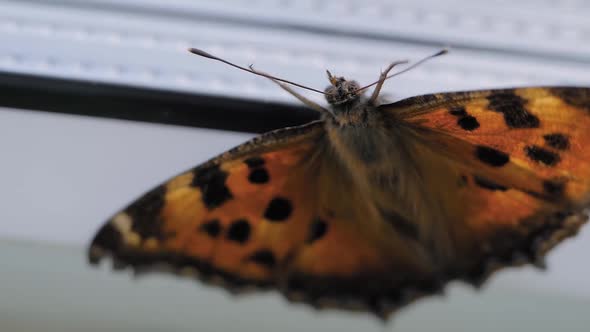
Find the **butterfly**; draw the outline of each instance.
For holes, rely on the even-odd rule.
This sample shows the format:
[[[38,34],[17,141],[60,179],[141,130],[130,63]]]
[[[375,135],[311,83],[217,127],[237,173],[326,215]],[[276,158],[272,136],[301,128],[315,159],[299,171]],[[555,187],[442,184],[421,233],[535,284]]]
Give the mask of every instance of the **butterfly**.
[[[356,82],[328,74],[330,84],[324,93],[330,108],[322,107],[292,90],[287,84],[297,84],[227,62],[201,50],[190,49],[194,53],[267,77],[322,115],[320,119],[304,125],[280,129],[263,134],[161,184],[113,216],[99,229],[88,250],[89,262],[96,264],[105,256],[111,256],[117,268],[130,267],[139,272],[165,267],[180,275],[196,277],[207,283],[221,285],[232,292],[267,289],[279,290],[290,301],[307,303],[317,308],[329,307],[370,312],[383,319],[416,299],[441,292],[449,281],[460,280],[479,286],[497,269],[531,263],[542,268],[544,254],[564,239],[574,235],[587,219],[583,211],[590,203],[590,118],[590,89],[581,87],[535,87],[422,95],[387,104],[379,103],[379,93],[391,69],[402,62],[391,64],[374,84],[362,87]],[[376,86],[370,97],[363,94],[369,86]]]

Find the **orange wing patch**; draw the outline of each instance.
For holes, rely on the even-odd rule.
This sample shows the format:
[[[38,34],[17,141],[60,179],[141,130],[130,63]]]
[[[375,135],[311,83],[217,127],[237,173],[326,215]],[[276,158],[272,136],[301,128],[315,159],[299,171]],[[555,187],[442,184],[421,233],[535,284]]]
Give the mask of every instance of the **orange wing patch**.
[[[223,164],[217,169],[204,170],[202,174],[197,171],[192,182],[198,182],[197,188],[193,189],[184,196],[167,198],[162,214],[163,220],[174,220],[178,218],[190,218],[189,222],[184,223],[180,228],[170,230],[184,235],[181,250],[192,257],[203,257],[217,269],[234,274],[246,279],[268,280],[277,263],[283,261],[288,253],[297,244],[303,241],[305,228],[300,225],[294,231],[291,227],[284,227],[287,221],[295,221],[299,223],[307,223],[311,222],[306,210],[296,205],[306,205],[298,191],[294,191],[285,182],[286,172],[295,168],[307,151],[288,150],[277,153],[267,153],[260,156]],[[214,192],[217,197],[228,199],[221,206],[219,202],[208,201],[206,194]],[[224,183],[224,187],[212,188],[216,181]],[[187,201],[197,203],[187,207]],[[291,236],[285,236],[289,228]]]
[[[252,285],[267,286],[276,284],[276,272],[291,251],[308,237],[313,210],[307,207],[309,199],[302,190],[295,190],[290,175],[294,175],[311,152],[322,125],[315,124],[266,135],[273,136],[274,148],[282,149],[273,152],[268,139],[256,139],[195,169],[180,175],[149,192],[111,219],[99,232],[92,243],[89,254],[91,261],[96,262],[105,255],[111,255],[117,261],[140,269],[160,263],[171,265],[180,272],[198,274],[205,280],[222,280],[232,287]],[[283,148],[284,142],[298,140],[302,142],[289,148]]]

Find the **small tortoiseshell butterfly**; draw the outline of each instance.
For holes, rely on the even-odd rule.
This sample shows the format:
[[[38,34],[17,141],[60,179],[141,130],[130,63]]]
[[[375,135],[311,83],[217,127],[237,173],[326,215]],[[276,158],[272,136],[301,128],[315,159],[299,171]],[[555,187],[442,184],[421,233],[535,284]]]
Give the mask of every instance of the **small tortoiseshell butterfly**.
[[[384,319],[399,308],[420,297],[440,292],[447,282],[459,279],[478,286],[496,269],[530,263],[543,267],[543,256],[560,241],[575,234],[586,219],[582,209],[590,204],[590,115],[590,89],[578,87],[542,87],[433,94],[410,98],[389,104],[378,104],[378,94],[394,62],[375,83],[365,87],[328,73],[330,85],[324,92],[330,109],[315,104],[289,88],[286,81],[229,63],[234,66],[268,77],[309,106],[321,112],[321,119],[301,126],[276,130],[255,138],[161,184],[112,217],[96,235],[89,249],[89,260],[96,264],[103,256],[112,256],[117,267],[130,266],[139,271],[165,265],[178,274],[194,276],[236,292],[250,288],[277,289],[291,301],[305,302],[315,306],[369,311]],[[190,49],[195,54],[226,62],[202,51]],[[362,93],[375,84],[375,90],[369,98]]]

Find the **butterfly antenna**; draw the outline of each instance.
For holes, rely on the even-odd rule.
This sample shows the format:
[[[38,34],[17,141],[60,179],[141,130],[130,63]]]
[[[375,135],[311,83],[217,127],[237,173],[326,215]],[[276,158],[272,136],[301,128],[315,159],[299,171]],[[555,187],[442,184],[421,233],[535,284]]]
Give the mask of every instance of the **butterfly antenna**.
[[[381,73],[381,74],[379,79],[376,84],[377,84],[370,98],[369,99],[369,103],[374,105],[380,93],[382,87],[384,83],[387,78],[388,73],[397,65],[406,63],[409,61],[400,61],[392,63]],[[357,90],[357,93],[362,90],[365,88]]]
[[[408,67],[400,71],[388,76],[382,75],[380,79],[366,86],[360,88],[356,91],[359,92],[375,85],[378,84],[382,85],[384,81],[393,77],[404,73],[418,66],[431,59],[448,53],[449,51],[446,47],[436,53],[428,56],[420,60]],[[384,71],[385,75],[395,65],[405,63],[408,61],[399,61],[391,64],[388,70]],[[379,88],[380,91],[380,85]]]
[[[226,60],[215,56],[208,53],[202,50],[194,48],[189,48],[188,51],[194,54],[207,58],[219,61],[226,64],[244,71],[257,75],[271,79],[277,81],[285,83],[305,89],[316,92],[321,94],[325,94],[324,92],[313,88],[309,87],[290,81],[283,79],[278,78],[274,76],[248,68],[237,65]]]

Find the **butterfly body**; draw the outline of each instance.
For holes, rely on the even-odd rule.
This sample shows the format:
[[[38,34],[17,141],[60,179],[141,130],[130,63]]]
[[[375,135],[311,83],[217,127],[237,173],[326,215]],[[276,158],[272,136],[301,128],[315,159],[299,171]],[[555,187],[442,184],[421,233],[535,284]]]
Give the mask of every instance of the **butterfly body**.
[[[367,210],[357,216],[356,220],[363,220],[367,224],[388,225],[385,230],[380,230],[382,236],[388,240],[403,235],[398,241],[406,242],[421,259],[412,255],[410,259],[414,262],[422,261],[423,269],[434,271],[433,266],[444,265],[444,257],[451,259],[452,243],[452,234],[448,234],[449,229],[448,220],[459,218],[456,205],[459,199],[454,192],[447,190],[455,185],[454,180],[458,175],[454,172],[450,161],[429,150],[428,142],[421,141],[418,129],[405,122],[386,107],[380,107],[361,94],[352,96],[348,93],[343,93],[336,97],[330,95],[332,88],[326,88],[328,102],[332,105],[333,116],[324,116],[326,144],[341,166],[337,168],[347,173],[337,177],[351,177],[350,189],[361,192],[363,202],[349,202],[356,205],[367,204]],[[350,83],[339,77],[334,90],[338,91],[341,85],[359,86],[354,82]],[[440,198],[447,196],[446,201]]]
[[[544,254],[563,239],[576,233],[586,219],[583,210],[590,202],[590,153],[584,149],[584,142],[590,142],[590,88],[528,88],[425,95],[379,106],[375,94],[369,98],[363,96],[356,82],[330,76],[331,86],[325,91],[330,107],[317,122],[264,134],[165,182],[111,218],[98,232],[88,251],[92,263],[109,254],[123,264],[141,270],[164,264],[179,273],[194,275],[207,282],[222,283],[231,291],[253,287],[279,289],[289,300],[306,302],[318,307],[334,306],[340,308],[370,311],[383,318],[418,297],[439,292],[448,281],[459,279],[478,285],[498,268],[529,263],[541,265]]]

